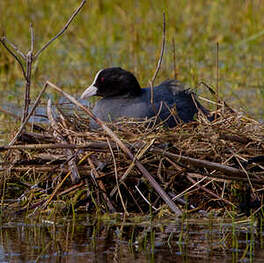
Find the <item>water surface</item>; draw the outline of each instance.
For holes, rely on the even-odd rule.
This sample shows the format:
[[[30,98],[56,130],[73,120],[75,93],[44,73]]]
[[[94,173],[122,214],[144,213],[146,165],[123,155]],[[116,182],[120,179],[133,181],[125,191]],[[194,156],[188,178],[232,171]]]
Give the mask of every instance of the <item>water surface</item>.
[[[101,220],[85,216],[75,221],[65,219],[61,219],[57,222],[50,220],[43,220],[39,222],[35,220],[25,220],[3,223],[0,228],[0,262],[121,262],[220,262],[263,262],[264,258],[263,241],[263,232],[258,233],[255,223],[249,221],[233,222],[229,220],[209,219],[186,220],[169,218],[165,220],[150,220],[150,218],[126,219],[118,214],[115,219]]]

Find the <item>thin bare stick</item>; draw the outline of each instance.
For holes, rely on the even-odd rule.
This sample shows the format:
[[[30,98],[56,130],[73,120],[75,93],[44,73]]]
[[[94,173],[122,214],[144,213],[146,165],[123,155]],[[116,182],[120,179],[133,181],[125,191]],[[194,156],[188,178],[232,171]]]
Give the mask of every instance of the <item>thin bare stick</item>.
[[[166,38],[165,32],[166,34],[166,21],[165,12],[163,12],[163,28],[162,43],[160,55],[156,69],[154,74],[150,82],[151,94],[151,103],[154,107],[154,93],[153,89],[154,83],[160,69],[163,58],[165,47],[165,42]],[[155,109],[154,110],[155,112]]]
[[[216,101],[219,102],[219,44],[217,41],[216,48]],[[218,110],[218,105],[217,108]]]
[[[197,182],[194,180],[189,176],[187,176],[187,178],[189,181],[193,183],[193,185],[197,185],[198,189],[200,189],[204,191],[209,194],[215,198],[217,198],[217,199],[222,201],[233,207],[237,207],[234,204],[226,199],[225,199],[218,195],[213,192],[205,187],[206,186],[201,186],[200,183],[202,180],[201,180]]]
[[[21,133],[23,130],[29,119],[35,110],[39,103],[41,97],[45,91],[47,87],[48,84],[46,82],[39,94],[31,110],[20,127],[18,131],[15,136],[9,144],[9,146],[13,145],[16,141],[17,139],[21,134]]]
[[[181,197],[185,195],[187,193],[192,189],[196,187],[196,185],[197,185],[207,179],[208,179],[207,177],[203,177],[203,178],[196,182],[192,185],[177,195],[172,198],[172,200],[176,200],[176,199]]]
[[[23,123],[28,115],[29,108],[31,99],[30,100],[30,95],[31,77],[31,72],[33,60],[33,51],[32,53],[31,50],[27,53],[26,58],[26,82],[25,86],[24,101],[24,108],[22,118],[22,123]]]
[[[207,167],[205,168],[217,170],[230,175],[233,176],[237,176],[246,175],[244,171],[240,169],[235,168],[224,165],[214,162],[207,161],[205,160],[201,160],[189,157],[176,154],[165,151],[161,149],[155,147],[155,149],[153,146],[153,149],[151,149],[152,152],[159,153],[165,156],[179,159],[180,160],[186,161],[198,167]]]
[[[31,22],[30,27],[31,41],[31,49],[30,50],[33,54],[34,50],[34,40],[35,42],[34,36],[34,32],[33,27]]]
[[[69,193],[70,192],[75,191],[75,190],[80,188],[81,187],[86,183],[82,181],[83,182],[81,182],[78,184],[72,186],[68,188],[57,194],[57,196],[61,196]]]
[[[151,204],[146,198],[140,190],[137,185],[135,187],[138,192],[145,202],[150,206],[156,211],[159,210]]]
[[[173,55],[173,67],[174,75],[174,79],[177,79],[177,75],[176,60],[176,55],[175,42],[175,38],[173,37],[172,41]]]
[[[24,77],[26,80],[26,73],[24,67],[22,63],[15,53],[9,49],[5,42],[6,40],[5,36],[4,38],[3,36],[1,39],[0,37],[0,41],[6,49],[15,59],[18,63],[22,71]]]
[[[138,150],[135,156],[139,161],[150,148],[153,144],[155,140],[156,139],[152,139],[150,143],[146,144],[140,148]],[[125,179],[129,174],[134,167],[135,165],[135,164],[132,160],[132,162],[126,170],[120,179],[120,182],[124,182]],[[115,186],[111,192],[110,194],[111,198],[115,193],[117,189],[117,186]]]
[[[64,183],[69,176],[70,176],[71,172],[69,171],[62,180],[56,187],[52,194],[49,197],[43,205],[42,208],[45,209],[57,193]]]
[[[20,50],[19,49],[17,46],[5,37],[4,37],[6,42],[20,55],[23,59],[26,59],[26,57],[24,53]]]
[[[92,172],[97,180],[98,178],[98,185],[100,189],[102,192],[103,197],[108,207],[110,212],[116,212],[116,210],[112,204],[108,196],[107,196],[105,187],[102,180],[99,180],[100,176],[94,164],[91,159],[91,158],[86,155],[87,157],[88,162],[91,169],[91,174]]]
[[[65,32],[70,24],[74,18],[79,12],[86,2],[86,0],[82,0],[81,4],[80,5],[74,12],[68,21],[59,33],[54,37],[48,41],[45,45],[40,48],[40,50],[35,54],[34,59],[37,59],[40,54],[55,40]]]
[[[53,172],[58,171],[63,173],[67,173],[69,172],[68,168],[62,168],[61,166],[57,165],[49,165],[48,167],[41,165],[43,166],[32,165],[31,167],[30,165],[14,166],[13,163],[11,167],[0,168],[0,171],[10,171],[27,172],[31,171],[38,172],[48,172],[52,171]],[[84,167],[79,168],[81,169],[83,173],[87,174],[89,172],[89,168],[87,165],[84,169]]]
[[[122,150],[130,159],[134,161],[138,169],[142,174],[149,182],[165,202],[176,215],[179,216],[183,213],[181,211],[156,181],[141,163],[136,159],[132,153],[123,143],[110,128],[107,127],[104,122],[97,118],[96,117],[91,111],[74,98],[49,81],[45,82],[54,89],[58,91],[59,92],[73,103],[83,110],[110,136],[119,146]]]
[[[152,87],[154,84],[154,82],[157,76],[160,69],[163,58],[165,47],[165,42],[166,38],[164,37],[166,37],[165,32],[166,34],[166,21],[165,12],[163,12],[163,28],[162,43],[160,57],[154,74],[151,81]]]
[[[118,177],[117,168],[116,162],[113,150],[112,149],[109,139],[107,137],[107,142],[109,146],[110,152],[112,156],[114,167],[115,176],[117,189],[119,197],[121,201],[121,203],[123,207],[125,214],[129,216],[129,214],[126,208],[122,195],[120,190]]]
[[[239,159],[239,157],[236,153],[235,156],[235,157],[237,161],[239,164],[239,165],[244,172],[247,176],[249,184],[251,188],[252,192],[256,198],[255,190],[253,186],[250,178],[248,173],[245,169],[243,165],[241,163]]]
[[[86,143],[81,145],[69,144],[62,143],[42,144],[30,144],[16,145],[0,146],[0,152],[12,149],[23,150],[29,150],[48,149],[80,149],[91,150],[96,151],[96,149],[99,151],[106,150],[108,147],[106,143],[102,142],[89,142],[91,143]],[[112,146],[112,149],[113,147],[116,151],[116,147]]]

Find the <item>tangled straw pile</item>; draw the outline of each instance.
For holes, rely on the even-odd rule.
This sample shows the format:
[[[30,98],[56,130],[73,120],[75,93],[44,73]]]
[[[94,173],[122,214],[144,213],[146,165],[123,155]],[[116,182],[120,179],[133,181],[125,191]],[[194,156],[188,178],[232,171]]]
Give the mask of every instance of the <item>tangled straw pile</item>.
[[[58,120],[53,119],[52,112],[48,112],[51,125],[39,132],[24,132],[15,145],[1,147],[0,150],[5,152],[5,164],[2,170],[1,182],[3,187],[3,204],[7,211],[49,211],[53,209],[57,212],[66,213],[72,210],[94,212],[127,212],[146,213],[150,211],[162,213],[165,204],[159,193],[152,186],[135,164],[136,160],[140,162],[165,192],[181,209],[196,210],[203,209],[208,211],[213,208],[242,208],[248,214],[251,208],[258,209],[263,196],[264,170],[264,129],[259,123],[233,112],[222,113],[215,121],[209,122],[202,116],[198,116],[197,120],[191,123],[181,124],[171,129],[156,125],[136,122],[132,120],[124,120],[108,126],[134,155],[134,161],[126,155],[104,130],[92,131],[88,128],[89,118],[85,118],[79,114],[68,116],[60,112]]]

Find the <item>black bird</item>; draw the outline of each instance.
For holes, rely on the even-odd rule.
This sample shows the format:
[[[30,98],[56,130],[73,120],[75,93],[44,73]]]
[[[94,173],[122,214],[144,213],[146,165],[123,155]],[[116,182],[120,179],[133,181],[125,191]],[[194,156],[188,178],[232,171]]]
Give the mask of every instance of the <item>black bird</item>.
[[[102,96],[103,98],[96,103],[93,109],[93,113],[100,119],[107,122],[116,120],[119,118],[124,117],[133,118],[139,120],[148,119],[158,114],[159,120],[164,121],[164,125],[171,127],[176,126],[179,121],[188,122],[192,121],[196,113],[200,110],[208,117],[208,112],[196,99],[193,92],[184,88],[183,84],[176,80],[169,80],[162,82],[159,86],[153,87],[153,104],[151,104],[151,88],[141,88],[137,80],[133,74],[119,67],[114,67],[101,70],[97,73],[93,82],[83,93],[81,96],[82,99],[92,96]],[[98,126],[95,121],[91,120],[90,128],[97,128]]]

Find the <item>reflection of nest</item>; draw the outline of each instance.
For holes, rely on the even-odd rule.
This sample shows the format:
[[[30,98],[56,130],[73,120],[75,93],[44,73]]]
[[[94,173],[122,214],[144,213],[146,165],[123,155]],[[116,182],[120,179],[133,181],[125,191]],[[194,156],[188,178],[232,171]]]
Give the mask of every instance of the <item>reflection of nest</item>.
[[[8,162],[9,172],[5,178],[7,193],[5,197],[7,206],[21,210],[21,203],[17,202],[23,196],[22,207],[30,210],[36,207],[54,207],[56,204],[65,211],[69,208],[81,209],[85,207],[89,211],[116,211],[139,212],[160,211],[164,204],[159,194],[137,168],[135,164],[103,130],[93,131],[89,129],[89,120],[79,115],[71,116],[66,116],[61,113],[55,122],[50,112],[51,125],[42,133],[33,133],[25,132],[13,147],[12,154],[8,153]],[[241,116],[236,113],[224,113],[211,123],[200,115],[196,122],[180,124],[172,129],[165,128],[158,124],[154,127],[143,122],[139,123],[132,120],[122,120],[108,126],[127,147],[151,175],[170,198],[183,208],[190,209],[231,208],[239,204],[248,212],[256,203],[251,200],[261,200],[264,170],[263,166],[264,152],[264,136],[263,127],[256,122]],[[11,197],[14,202],[7,202]]]

